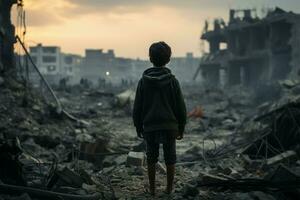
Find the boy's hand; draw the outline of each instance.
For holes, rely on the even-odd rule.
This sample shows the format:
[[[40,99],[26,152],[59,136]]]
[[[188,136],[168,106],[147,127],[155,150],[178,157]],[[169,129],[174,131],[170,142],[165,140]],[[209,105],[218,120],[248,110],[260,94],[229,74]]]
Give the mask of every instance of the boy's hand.
[[[179,140],[183,139],[183,133],[179,133],[179,131],[176,136],[176,139]]]

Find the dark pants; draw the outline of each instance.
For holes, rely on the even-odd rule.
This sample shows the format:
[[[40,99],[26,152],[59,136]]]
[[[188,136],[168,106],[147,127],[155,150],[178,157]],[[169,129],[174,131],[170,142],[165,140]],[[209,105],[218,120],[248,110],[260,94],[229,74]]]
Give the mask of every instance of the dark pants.
[[[168,165],[172,165],[176,163],[176,144],[175,133],[170,131],[156,131],[154,132],[144,133],[144,137],[146,142],[146,146],[147,152],[146,151],[148,165],[155,164],[158,162],[159,152],[159,148],[160,144],[163,144],[163,148],[165,164]]]

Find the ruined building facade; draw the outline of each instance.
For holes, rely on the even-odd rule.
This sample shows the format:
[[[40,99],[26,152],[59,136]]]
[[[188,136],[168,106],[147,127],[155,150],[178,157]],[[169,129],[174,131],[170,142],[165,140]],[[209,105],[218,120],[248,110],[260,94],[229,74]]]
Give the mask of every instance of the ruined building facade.
[[[79,55],[63,53],[59,46],[44,46],[41,44],[37,44],[36,46],[32,46],[29,48],[32,59],[35,64],[46,79],[49,83],[54,84],[58,83],[62,78],[67,78],[69,82],[78,81],[76,78],[78,75],[82,60],[82,57]],[[31,70],[32,73],[31,76],[38,75]],[[31,66],[30,69],[34,69]]]
[[[274,11],[268,13],[267,16],[261,19],[257,17],[253,17],[253,10],[230,10],[230,18],[228,24],[225,24],[223,20],[215,20],[213,30],[208,30],[208,25],[207,23],[201,38],[209,43],[209,53],[204,55],[201,62],[200,67],[203,76],[206,82],[212,85],[225,85],[229,86],[236,85],[254,86],[264,82],[289,78],[296,79],[300,74],[300,15],[285,11],[277,7]]]

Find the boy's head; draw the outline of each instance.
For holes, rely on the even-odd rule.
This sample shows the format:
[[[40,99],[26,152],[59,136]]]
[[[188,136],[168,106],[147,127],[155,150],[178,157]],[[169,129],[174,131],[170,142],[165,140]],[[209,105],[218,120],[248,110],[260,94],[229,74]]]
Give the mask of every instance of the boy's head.
[[[152,44],[149,49],[149,55],[151,63],[156,67],[160,67],[164,66],[168,63],[169,63],[171,55],[172,54],[170,46],[164,42],[158,42]]]

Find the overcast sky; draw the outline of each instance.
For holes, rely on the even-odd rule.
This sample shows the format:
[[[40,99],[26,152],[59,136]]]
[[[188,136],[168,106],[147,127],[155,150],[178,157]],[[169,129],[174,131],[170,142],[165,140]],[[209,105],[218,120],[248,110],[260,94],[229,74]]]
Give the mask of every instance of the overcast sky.
[[[174,56],[184,56],[186,52],[192,52],[196,55],[200,55],[200,42],[199,38],[202,30],[205,19],[212,19],[216,17],[224,17],[227,21],[230,8],[266,8],[273,8],[278,5],[284,9],[300,13],[300,0],[53,0],[49,1],[45,0],[24,0],[27,14],[27,40],[29,45],[35,45],[35,43],[42,43],[45,45],[54,45],[61,46],[64,52],[80,54],[83,55],[86,48],[115,49],[117,56],[137,58],[147,58],[148,47],[152,42],[163,40],[170,44],[173,50]]]

